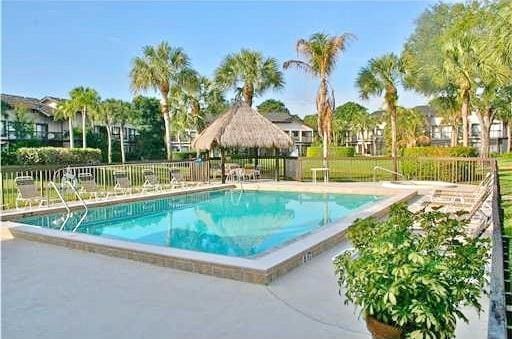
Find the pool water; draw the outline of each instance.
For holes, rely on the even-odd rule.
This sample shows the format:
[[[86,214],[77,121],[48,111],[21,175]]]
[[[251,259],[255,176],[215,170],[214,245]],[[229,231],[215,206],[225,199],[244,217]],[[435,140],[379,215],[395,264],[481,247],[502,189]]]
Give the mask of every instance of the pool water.
[[[72,231],[109,238],[118,239],[140,243],[239,257],[249,257],[258,255],[320,228],[380,199],[378,196],[288,192],[223,190],[195,193],[177,196],[91,208],[82,223],[78,224],[83,215],[84,211],[75,211],[64,224],[66,213],[32,216],[18,220],[23,223],[42,227]]]

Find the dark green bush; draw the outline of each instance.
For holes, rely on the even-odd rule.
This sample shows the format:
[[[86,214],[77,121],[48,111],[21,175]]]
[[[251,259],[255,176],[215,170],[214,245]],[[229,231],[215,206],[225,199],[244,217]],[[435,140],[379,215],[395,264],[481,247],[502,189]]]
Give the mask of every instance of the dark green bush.
[[[62,165],[85,164],[97,164],[101,162],[101,152],[99,149],[87,148],[83,149],[79,148],[73,148],[73,149],[57,147],[41,147],[39,148],[21,148],[16,151],[18,163],[24,165],[40,165],[57,164]]]
[[[332,146],[330,147],[329,148],[329,158],[334,158],[353,157],[355,154],[355,149],[352,147],[338,147]],[[306,157],[313,158],[322,158],[323,154],[323,148],[320,146],[312,146],[307,149]]]
[[[188,151],[183,151],[181,152],[173,152],[172,157],[173,160],[175,161],[190,160],[195,158],[196,157],[196,153],[195,151],[191,151],[187,152]]]
[[[417,147],[405,148],[403,151],[403,156],[407,158],[414,157],[475,157],[478,155],[477,150],[473,147],[465,147],[463,146],[449,147],[424,146],[426,147]]]

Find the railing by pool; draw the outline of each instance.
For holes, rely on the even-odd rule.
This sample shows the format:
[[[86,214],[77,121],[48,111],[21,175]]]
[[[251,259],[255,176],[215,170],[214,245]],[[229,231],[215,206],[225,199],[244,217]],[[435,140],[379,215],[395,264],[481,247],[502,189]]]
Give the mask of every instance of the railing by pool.
[[[51,204],[56,202],[60,204],[60,199],[55,191],[51,187],[50,182],[60,183],[60,177],[67,168],[78,178],[78,175],[82,173],[88,173],[92,174],[96,181],[96,185],[106,191],[113,191],[115,184],[113,173],[117,171],[125,171],[128,175],[130,182],[133,187],[142,187],[145,181],[143,171],[149,169],[153,171],[162,185],[168,184],[172,181],[171,170],[179,170],[184,181],[205,182],[209,181],[209,162],[185,161],[187,162],[166,162],[110,165],[88,166],[72,166],[68,167],[58,166],[35,166],[13,167],[11,166],[2,168],[0,175],[1,204],[3,209],[14,208],[17,194],[17,190],[14,179],[19,176],[29,176],[33,177],[36,184],[43,196],[49,198]],[[67,192],[64,198],[69,201],[78,198],[72,193]]]

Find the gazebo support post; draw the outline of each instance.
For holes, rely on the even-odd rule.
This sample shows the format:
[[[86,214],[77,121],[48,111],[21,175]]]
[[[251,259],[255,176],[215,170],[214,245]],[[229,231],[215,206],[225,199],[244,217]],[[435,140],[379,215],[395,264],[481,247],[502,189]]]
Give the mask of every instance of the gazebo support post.
[[[255,160],[254,164],[255,168],[257,168],[259,160],[259,151],[258,147],[256,147],[254,148],[255,154]]]
[[[279,181],[279,162],[278,149],[276,148],[274,148],[275,164],[275,180],[278,181]]]
[[[220,148],[221,156],[221,181],[223,185],[226,181],[225,172],[225,157],[224,148],[222,147]]]

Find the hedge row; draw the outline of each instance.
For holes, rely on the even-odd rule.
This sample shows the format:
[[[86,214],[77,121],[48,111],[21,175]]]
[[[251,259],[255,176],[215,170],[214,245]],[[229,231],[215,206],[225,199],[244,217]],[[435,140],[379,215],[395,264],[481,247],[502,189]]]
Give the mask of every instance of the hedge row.
[[[430,146],[426,147],[419,147],[407,148],[403,150],[403,158],[401,162],[401,172],[405,175],[411,178],[419,176],[424,180],[438,180],[450,182],[467,181],[470,174],[483,172],[478,169],[476,163],[451,161],[433,160],[414,160],[421,157],[430,158],[465,157],[476,157],[478,154],[476,149],[472,147],[456,146],[458,147],[435,147]]]
[[[92,148],[71,148],[73,149],[57,147],[41,147],[37,148],[19,148],[16,152],[18,162],[23,165],[37,165],[58,164],[62,165],[83,164],[99,164],[101,161],[101,150]]]
[[[476,157],[478,154],[477,150],[473,147],[466,147],[462,146],[450,147],[427,146],[425,147],[419,147],[405,148],[403,151],[403,155],[405,158],[428,157]]]
[[[352,147],[335,147],[331,146],[329,149],[329,158],[334,158],[353,157],[355,154],[355,149]],[[323,148],[320,146],[312,146],[307,148],[306,157],[313,158],[323,158]]]

